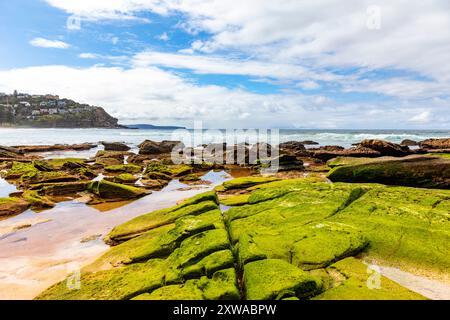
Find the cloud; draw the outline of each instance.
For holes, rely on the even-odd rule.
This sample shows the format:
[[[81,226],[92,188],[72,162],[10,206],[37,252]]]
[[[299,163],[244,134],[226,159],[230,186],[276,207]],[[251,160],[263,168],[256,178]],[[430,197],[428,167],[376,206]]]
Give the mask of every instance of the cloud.
[[[233,127],[241,128],[250,127],[357,128],[376,128],[429,127],[427,115],[416,116],[426,111],[432,112],[434,117],[440,121],[431,123],[436,128],[448,128],[450,124],[448,116],[448,100],[432,102],[400,104],[396,106],[391,103],[341,103],[327,97],[304,95],[297,93],[259,94],[240,89],[231,89],[215,85],[199,85],[174,73],[150,66],[129,68],[113,67],[99,67],[79,68],[51,65],[0,71],[0,92],[10,92],[16,90],[33,94],[52,93],[84,103],[103,106],[106,110],[124,122],[153,122],[178,123],[190,126],[194,120],[203,120],[206,127],[220,128]]]
[[[430,121],[430,119],[431,113],[428,111],[424,111],[414,116],[409,119],[410,122],[422,123],[426,123]]]
[[[90,53],[81,53],[80,55],[79,53],[79,58],[86,59],[95,59],[99,58],[99,55],[98,54]]]
[[[163,32],[162,34],[156,37],[158,39],[162,41],[168,41],[170,38],[167,33],[168,32]]]
[[[70,47],[71,46],[67,43],[62,41],[56,40],[51,40],[43,38],[38,37],[31,40],[30,43],[32,46],[45,48],[49,48],[66,49]]]
[[[242,75],[258,77],[267,77],[279,79],[303,79],[307,78],[325,80],[329,81],[338,79],[339,77],[328,72],[314,71],[304,67],[296,65],[254,60],[244,60],[212,55],[197,55],[178,53],[169,53],[153,51],[148,50],[137,54],[132,58],[133,65],[141,67],[146,66],[158,66],[192,70],[196,73],[201,74],[214,74],[237,75]]]

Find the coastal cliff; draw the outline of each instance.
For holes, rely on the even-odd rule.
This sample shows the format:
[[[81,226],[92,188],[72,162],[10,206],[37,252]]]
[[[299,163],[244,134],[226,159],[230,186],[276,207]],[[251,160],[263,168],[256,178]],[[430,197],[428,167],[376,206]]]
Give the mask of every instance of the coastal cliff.
[[[118,120],[107,113],[103,108],[86,104],[82,104],[69,99],[61,99],[56,95],[39,95],[19,94],[15,91],[12,95],[0,94],[0,127],[25,127],[48,128],[121,128],[122,126],[118,124]]]

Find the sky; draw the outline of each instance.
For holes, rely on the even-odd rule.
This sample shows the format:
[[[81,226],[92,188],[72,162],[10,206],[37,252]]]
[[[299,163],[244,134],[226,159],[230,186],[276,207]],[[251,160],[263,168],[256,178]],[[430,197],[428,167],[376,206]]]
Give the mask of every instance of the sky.
[[[124,124],[139,123],[192,126],[194,121],[203,121],[204,128],[288,128],[323,129],[450,129],[450,2],[446,0],[343,0],[245,0],[241,1],[201,0],[0,0],[0,92],[10,93],[14,90],[34,94],[52,93],[88,104],[101,106]]]

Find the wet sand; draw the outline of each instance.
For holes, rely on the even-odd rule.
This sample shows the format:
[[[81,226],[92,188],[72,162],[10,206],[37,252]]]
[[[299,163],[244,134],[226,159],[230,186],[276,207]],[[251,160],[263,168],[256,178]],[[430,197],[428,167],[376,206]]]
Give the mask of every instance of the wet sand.
[[[31,299],[51,285],[62,280],[70,274],[93,261],[109,248],[102,239],[113,227],[145,213],[174,205],[181,200],[211,189],[230,177],[225,172],[210,172],[201,179],[213,182],[208,185],[191,188],[174,180],[164,189],[130,203],[108,204],[100,208],[90,207],[79,201],[71,201],[59,203],[53,209],[37,213],[29,210],[19,215],[0,221],[0,266],[0,299]],[[18,231],[14,226],[22,226]]]
[[[369,264],[369,266],[374,266],[379,268],[381,274],[387,278],[401,285],[430,299],[435,300],[450,300],[450,285],[440,281],[429,279],[423,276],[419,276],[408,272],[406,272],[394,267],[382,266],[377,265]]]

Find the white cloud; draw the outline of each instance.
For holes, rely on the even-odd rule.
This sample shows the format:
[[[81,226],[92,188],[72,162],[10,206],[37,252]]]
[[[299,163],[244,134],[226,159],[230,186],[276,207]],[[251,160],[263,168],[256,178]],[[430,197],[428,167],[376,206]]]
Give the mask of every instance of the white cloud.
[[[56,40],[51,40],[43,38],[38,37],[31,40],[30,43],[32,46],[45,48],[49,48],[66,49],[70,47],[71,46],[67,43],[62,41]]]
[[[163,32],[162,34],[156,37],[158,39],[162,41],[168,41],[170,38],[167,33],[168,32]]]
[[[200,74],[213,74],[242,75],[258,77],[270,77],[280,79],[303,79],[307,78],[325,80],[330,81],[339,79],[339,77],[327,72],[313,71],[298,65],[287,64],[253,60],[243,60],[226,57],[210,55],[194,55],[179,53],[168,53],[153,51],[144,51],[134,56],[132,60],[135,66],[143,67],[144,66],[160,66],[184,69],[188,69]]]
[[[414,116],[409,119],[410,122],[423,123],[428,123],[430,120],[431,115],[430,111],[424,111]]]
[[[448,100],[431,103],[427,101],[421,104],[411,104],[395,106],[391,104],[349,103],[339,103],[327,97],[302,95],[297,93],[263,94],[252,93],[241,89],[233,89],[212,85],[198,85],[173,73],[154,67],[136,67],[129,69],[114,67],[105,67],[75,68],[64,66],[42,66],[0,71],[0,92],[11,92],[15,89],[33,94],[52,93],[86,103],[103,106],[108,111],[123,121],[155,122],[162,119],[167,122],[191,125],[193,120],[203,120],[206,127],[293,127],[298,126],[308,128],[381,128],[395,128],[417,126],[429,127],[427,115],[416,116],[428,110],[433,113],[433,119],[439,119],[431,124],[436,128],[448,128],[450,124],[448,116]],[[384,112],[373,112],[380,109]]]
[[[86,59],[95,59],[99,58],[99,55],[98,54],[90,53],[81,53],[80,55],[79,53],[79,58]]]

